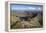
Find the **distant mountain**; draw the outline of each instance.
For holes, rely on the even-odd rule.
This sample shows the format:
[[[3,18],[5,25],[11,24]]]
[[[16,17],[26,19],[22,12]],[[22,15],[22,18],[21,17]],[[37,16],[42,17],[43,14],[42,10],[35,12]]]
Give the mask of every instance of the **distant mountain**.
[[[40,14],[44,12],[42,11],[36,11],[24,10],[13,10],[15,11],[11,11],[11,13],[20,14],[37,14],[35,13]]]

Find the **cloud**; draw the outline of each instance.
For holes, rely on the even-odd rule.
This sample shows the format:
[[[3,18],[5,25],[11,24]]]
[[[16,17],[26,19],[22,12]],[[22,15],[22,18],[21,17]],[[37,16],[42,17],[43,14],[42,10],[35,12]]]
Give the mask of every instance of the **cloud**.
[[[11,5],[11,10],[29,10],[34,11],[32,10],[38,11],[36,10],[41,11],[42,9],[42,7],[40,6],[35,5],[31,6],[30,4],[30,6],[18,5]]]

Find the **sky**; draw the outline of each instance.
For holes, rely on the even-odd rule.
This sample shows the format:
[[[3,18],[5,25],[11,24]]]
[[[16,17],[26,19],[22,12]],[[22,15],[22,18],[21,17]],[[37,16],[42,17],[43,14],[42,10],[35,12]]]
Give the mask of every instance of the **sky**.
[[[12,11],[15,10],[26,10],[37,11],[42,11],[43,10],[43,6],[41,5],[37,5],[25,4],[11,4],[10,7]]]

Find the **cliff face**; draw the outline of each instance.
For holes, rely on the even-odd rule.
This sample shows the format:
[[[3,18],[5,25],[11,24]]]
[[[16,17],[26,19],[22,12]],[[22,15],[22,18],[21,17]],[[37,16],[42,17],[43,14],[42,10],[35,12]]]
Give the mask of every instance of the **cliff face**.
[[[43,20],[41,20],[42,18],[41,19],[42,16],[41,15],[37,15],[37,16],[31,19],[30,17],[28,20],[29,21],[23,21],[25,20],[21,21],[18,17],[14,18],[13,16],[13,20],[12,23],[14,24],[11,24],[11,28],[14,29],[23,28],[21,29],[26,28],[39,28],[43,26],[41,24],[44,22],[38,22]]]

